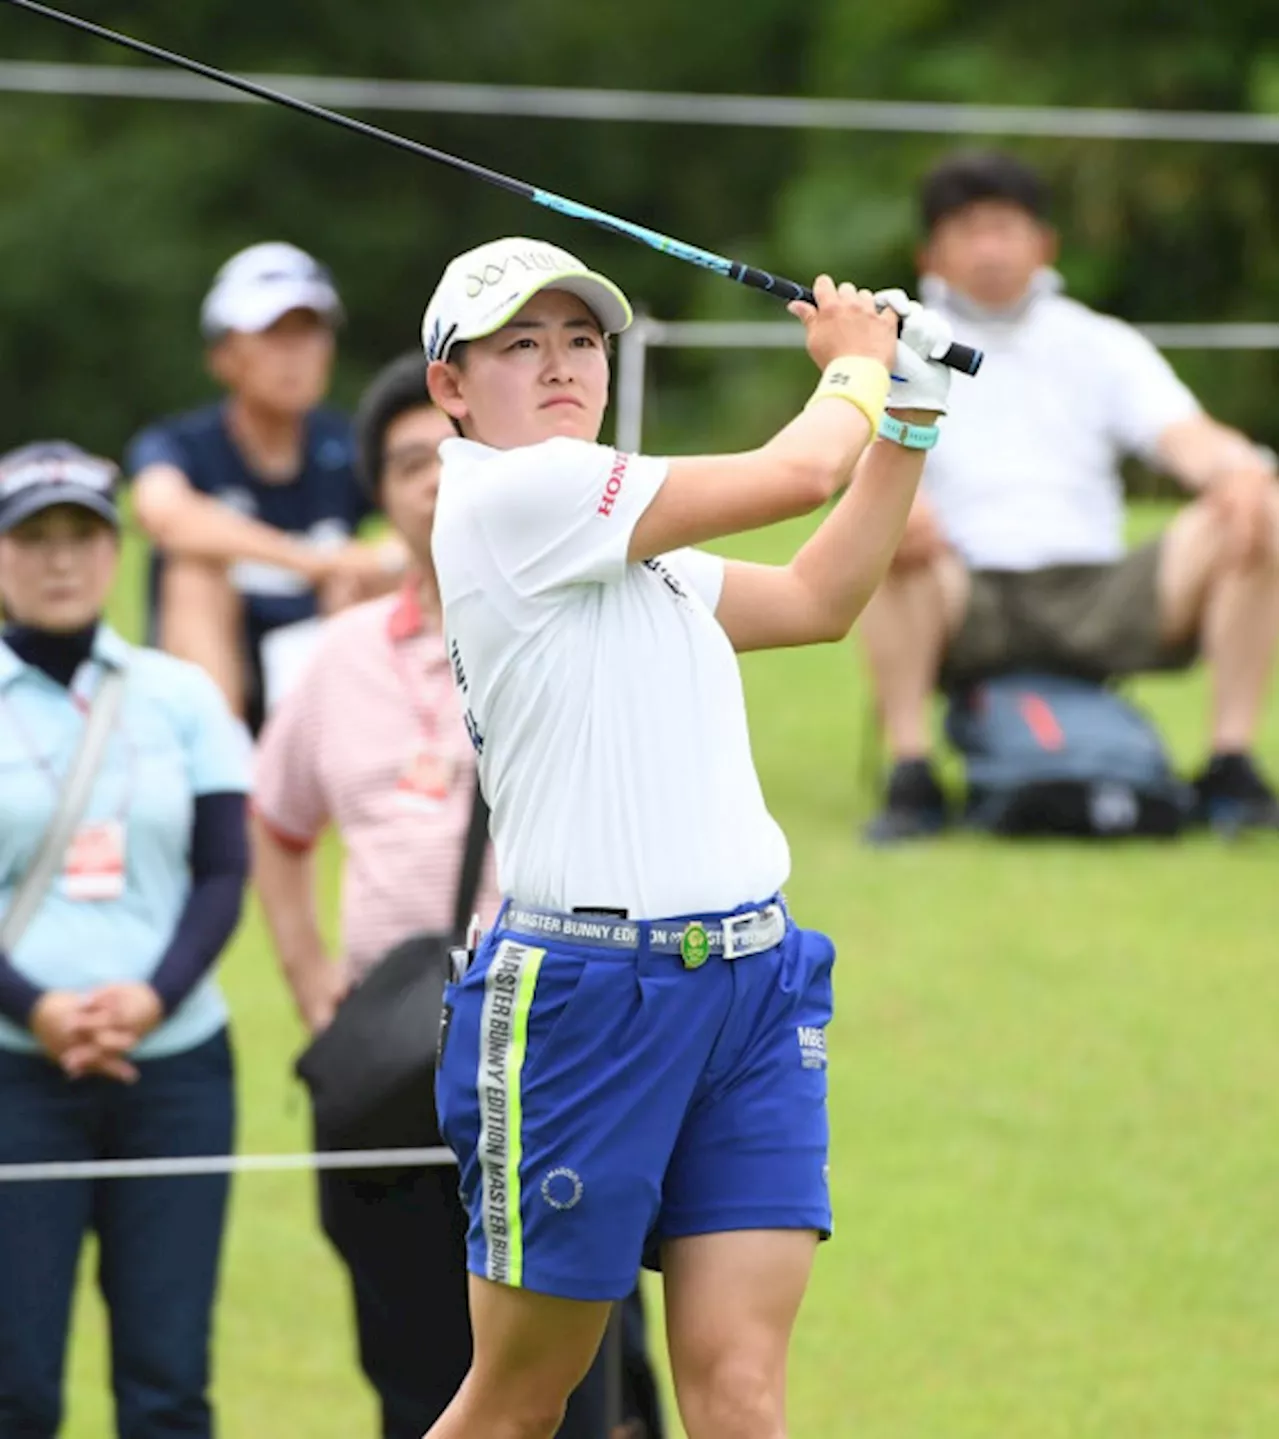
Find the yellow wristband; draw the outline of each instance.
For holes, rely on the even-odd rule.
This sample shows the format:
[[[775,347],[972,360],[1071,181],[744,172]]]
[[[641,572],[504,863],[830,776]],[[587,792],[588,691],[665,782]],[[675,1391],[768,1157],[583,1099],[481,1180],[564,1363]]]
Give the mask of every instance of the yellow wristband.
[[[835,359],[826,367],[814,393],[806,405],[806,409],[820,400],[830,397],[838,397],[852,404],[864,414],[874,435],[878,430],[888,396],[890,381],[888,370],[879,362],[864,356],[849,356]]]

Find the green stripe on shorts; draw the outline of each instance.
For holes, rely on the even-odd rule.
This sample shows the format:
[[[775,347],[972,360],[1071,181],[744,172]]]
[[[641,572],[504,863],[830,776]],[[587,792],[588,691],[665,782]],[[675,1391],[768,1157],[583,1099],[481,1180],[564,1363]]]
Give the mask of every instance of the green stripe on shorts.
[[[520,1180],[522,1113],[521,1073],[526,1055],[529,1018],[544,950],[506,939],[498,946],[485,977],[485,993],[481,1015],[477,1087],[481,1119],[478,1148],[482,1195],[482,1224],[486,1242],[486,1278],[519,1288],[523,1273],[523,1245]]]

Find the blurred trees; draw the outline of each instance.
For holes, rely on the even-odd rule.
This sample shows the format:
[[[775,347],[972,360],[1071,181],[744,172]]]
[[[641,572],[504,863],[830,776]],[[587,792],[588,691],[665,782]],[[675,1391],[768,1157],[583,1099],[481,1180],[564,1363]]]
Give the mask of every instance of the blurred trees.
[[[442,265],[456,250],[501,233],[541,233],[605,268],[645,307],[662,318],[781,316],[773,302],[628,243],[555,217],[450,171],[271,106],[0,95],[0,445],[61,432],[113,454],[144,419],[209,395],[195,324],[200,299],[217,264],[256,239],[290,238],[332,265],[349,308],[336,396],[349,404],[374,365],[415,343],[422,306]],[[447,8],[393,0],[360,7],[332,0],[77,1],[76,13],[233,70],[528,84],[870,98],[1275,112],[1275,10],[1252,0],[1206,6],[1199,0],[985,0],[903,0],[884,8],[821,0],[806,8],[776,0],[607,6],[598,0],[504,0]],[[371,118],[445,149],[706,246],[807,280],[821,267],[875,286],[910,278],[915,233],[914,189],[921,174],[955,142],[943,137],[380,113]],[[1067,281],[1078,298],[1135,321],[1273,320],[1276,314],[1277,176],[1275,147],[1040,139],[1007,142],[1046,170],[1056,190]],[[674,448],[758,439],[806,390],[809,372],[794,354],[683,354],[658,358],[650,444]],[[1174,362],[1214,411],[1272,445],[1276,437],[1276,354],[1174,354]],[[121,51],[0,6],[0,58],[130,63]]]

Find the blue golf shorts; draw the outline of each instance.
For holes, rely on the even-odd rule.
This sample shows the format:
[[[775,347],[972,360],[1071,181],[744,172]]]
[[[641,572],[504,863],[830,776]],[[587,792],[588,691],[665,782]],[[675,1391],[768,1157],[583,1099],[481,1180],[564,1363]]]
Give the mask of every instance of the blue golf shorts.
[[[632,1291],[643,1258],[670,1238],[745,1229],[810,1229],[829,1235],[826,1027],[831,1017],[834,946],[825,935],[788,924],[777,947],[727,961],[715,952],[697,968],[686,968],[679,955],[651,953],[644,938],[638,950],[597,949],[505,929],[500,917],[460,982],[447,986],[436,1096],[442,1135],[459,1160],[462,1198],[469,1214],[468,1263],[472,1273],[509,1285],[580,1300],[618,1300]]]

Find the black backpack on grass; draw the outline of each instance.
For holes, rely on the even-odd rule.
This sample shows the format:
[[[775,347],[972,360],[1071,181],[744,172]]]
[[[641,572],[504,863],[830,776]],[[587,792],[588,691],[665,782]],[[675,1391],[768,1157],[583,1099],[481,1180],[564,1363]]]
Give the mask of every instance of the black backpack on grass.
[[[1159,734],[1147,718],[1114,691],[1096,682],[1057,675],[1026,672],[997,676],[953,694],[946,715],[946,733],[964,758],[967,789],[964,817],[967,826],[1007,836],[1060,835],[1100,838],[1176,835],[1192,814],[1193,792],[1173,772]]]

